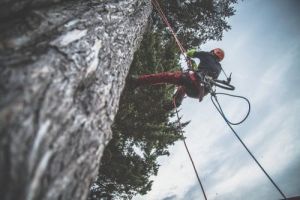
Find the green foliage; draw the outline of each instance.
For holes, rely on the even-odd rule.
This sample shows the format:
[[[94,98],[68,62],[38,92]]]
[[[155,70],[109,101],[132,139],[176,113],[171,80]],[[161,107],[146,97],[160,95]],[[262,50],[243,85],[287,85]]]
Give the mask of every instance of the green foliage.
[[[161,106],[167,101],[171,100],[174,92],[174,86],[159,85],[133,89],[126,85],[121,97],[119,109],[112,127],[113,137],[111,141],[104,151],[98,176],[96,182],[92,185],[89,200],[104,199],[130,199],[137,194],[145,194],[151,190],[152,182],[149,177],[157,174],[159,166],[156,161],[159,156],[169,155],[168,146],[172,145],[176,141],[182,138],[177,122],[171,122],[170,119],[175,113],[165,111]],[[208,40],[221,40],[223,31],[231,28],[225,20],[234,14],[234,10],[232,6],[238,0],[226,0],[222,1],[210,0],[193,1],[189,0],[181,1],[164,1],[160,0],[163,9],[183,44],[187,47],[198,46]],[[155,11],[152,16],[153,24],[150,31],[145,34],[140,48],[136,53],[128,76],[155,73],[165,71],[179,70],[179,50],[170,34]],[[186,126],[189,122],[185,122],[182,126]]]
[[[148,179],[152,175],[156,175],[159,167],[156,162],[157,156],[169,155],[168,146],[174,144],[178,139],[182,138],[177,122],[170,122],[169,118],[175,113],[167,112],[162,108],[163,103],[172,99],[174,88],[166,85],[152,86],[135,89],[131,89],[127,84],[121,97],[119,109],[112,127],[113,133],[113,138],[106,148],[102,159],[98,178],[91,190],[90,199],[96,199],[105,198],[109,199],[118,198],[130,198],[137,193],[144,194],[151,189],[152,181]],[[179,70],[179,56],[176,52],[177,48],[173,40],[166,41],[162,42],[160,34],[155,33],[146,33],[140,48],[136,53],[129,74],[132,75],[136,74],[155,73],[164,71]]]
[[[223,30],[227,31],[231,28],[226,19],[234,15],[235,11],[233,5],[239,0],[181,0],[173,1],[157,0],[161,6],[171,25],[174,29],[183,45],[187,48],[195,47],[206,42],[208,40],[221,40],[223,35]],[[161,29],[165,27],[158,15],[153,15],[154,20],[159,29]],[[169,31],[165,33],[169,35]]]

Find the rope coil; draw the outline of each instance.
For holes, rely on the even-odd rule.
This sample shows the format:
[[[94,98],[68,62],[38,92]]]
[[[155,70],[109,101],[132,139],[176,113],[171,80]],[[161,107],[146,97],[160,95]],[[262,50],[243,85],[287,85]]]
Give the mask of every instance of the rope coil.
[[[231,125],[238,125],[244,122],[248,117],[250,113],[251,107],[250,101],[245,97],[241,96],[235,95],[224,93],[217,93],[213,92],[215,93],[211,93],[211,100],[217,110],[225,120],[227,122]],[[247,113],[243,119],[238,122],[235,122],[235,123],[228,120],[224,113],[224,112],[217,98],[217,95],[224,95],[233,97],[243,99],[247,102],[248,106],[248,110]]]

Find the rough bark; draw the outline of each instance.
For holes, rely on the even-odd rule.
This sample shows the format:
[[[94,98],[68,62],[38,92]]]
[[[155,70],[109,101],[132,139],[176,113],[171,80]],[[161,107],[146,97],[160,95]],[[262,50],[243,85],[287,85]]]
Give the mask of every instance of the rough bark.
[[[103,1],[99,0],[71,1],[55,0],[1,0],[0,5],[0,131],[0,199],[4,200],[67,199],[85,199],[92,179],[96,177],[102,152],[111,137],[111,125],[117,110],[120,95],[134,52],[139,44],[151,10],[150,2],[146,0]]]

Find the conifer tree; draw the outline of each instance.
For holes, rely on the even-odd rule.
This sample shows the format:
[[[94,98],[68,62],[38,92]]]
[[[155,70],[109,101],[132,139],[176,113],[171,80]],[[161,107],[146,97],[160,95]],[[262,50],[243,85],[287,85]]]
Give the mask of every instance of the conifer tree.
[[[172,98],[174,87],[169,87],[165,85],[151,86],[134,90],[127,85],[122,95],[119,110],[112,127],[113,133],[113,137],[106,149],[102,159],[98,178],[91,190],[90,199],[109,198],[117,197],[126,198],[130,198],[137,193],[144,194],[151,189],[152,181],[149,179],[151,175],[156,175],[159,167],[155,160],[160,156],[169,154],[167,147],[182,137],[176,122],[169,122],[169,119],[174,113],[165,111],[162,106],[164,102]],[[130,70],[130,74],[154,73],[164,71],[179,69],[178,61],[179,57],[174,41],[170,40],[164,45],[159,34],[149,32],[145,35],[140,48],[136,54]]]
[[[238,0],[183,0],[173,1],[157,0],[161,6],[163,11],[167,17],[171,25],[174,29],[185,48],[189,48],[197,46],[204,43],[209,40],[221,40],[223,36],[223,31],[227,31],[231,28],[226,19],[234,15],[235,11],[233,5],[237,3]],[[165,26],[162,22],[158,15],[152,15],[156,24],[159,28],[163,28]]]

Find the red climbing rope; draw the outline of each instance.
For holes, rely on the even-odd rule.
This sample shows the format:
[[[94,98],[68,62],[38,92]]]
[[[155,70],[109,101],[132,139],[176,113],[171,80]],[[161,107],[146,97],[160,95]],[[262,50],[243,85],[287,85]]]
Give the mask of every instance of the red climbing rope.
[[[159,15],[162,19],[163,21],[170,30],[180,50],[186,61],[189,68],[191,68],[191,62],[186,56],[186,51],[184,47],[183,47],[176,34],[169,22],[159,4],[157,1],[158,0],[151,0],[151,1],[153,5],[156,9]],[[191,162],[195,173],[199,184],[201,188],[205,200],[207,200],[207,197],[199,176],[197,171],[193,160],[187,145],[185,139],[183,139],[183,142],[186,150],[188,154],[189,158]],[[175,97],[173,100],[174,107],[176,108],[176,112],[180,129],[182,132],[182,127],[179,116],[175,101]]]
[[[182,54],[186,53],[186,51],[184,47],[183,47],[176,34],[169,22],[160,6],[158,2],[156,1],[158,0],[152,0],[152,3],[153,5],[156,9],[158,13],[166,25],[170,30],[170,31],[175,39],[176,42],[180,49]]]
[[[191,67],[191,61],[187,59],[186,55],[186,51],[184,47],[183,47],[176,34],[169,22],[159,4],[157,1],[158,0],[151,0],[151,1],[153,5],[156,9],[160,17],[161,17],[163,21],[170,30],[180,50],[186,61],[189,68]],[[197,171],[191,155],[187,145],[185,141],[185,139],[183,139],[184,145],[187,152],[197,178],[199,184],[201,188],[205,200],[207,200],[207,197],[205,193],[204,189]],[[178,122],[181,130],[182,132],[182,125],[181,125],[179,116],[175,101],[175,99],[174,98],[173,102],[176,109],[176,113],[178,118]]]
[[[189,68],[191,68],[191,62],[186,56],[186,50],[181,43],[176,34],[174,30],[170,24],[164,13],[157,0],[151,0],[151,1],[153,5],[156,9],[159,15],[162,19],[165,24],[170,30],[170,31],[174,38],[180,50],[186,61]]]

